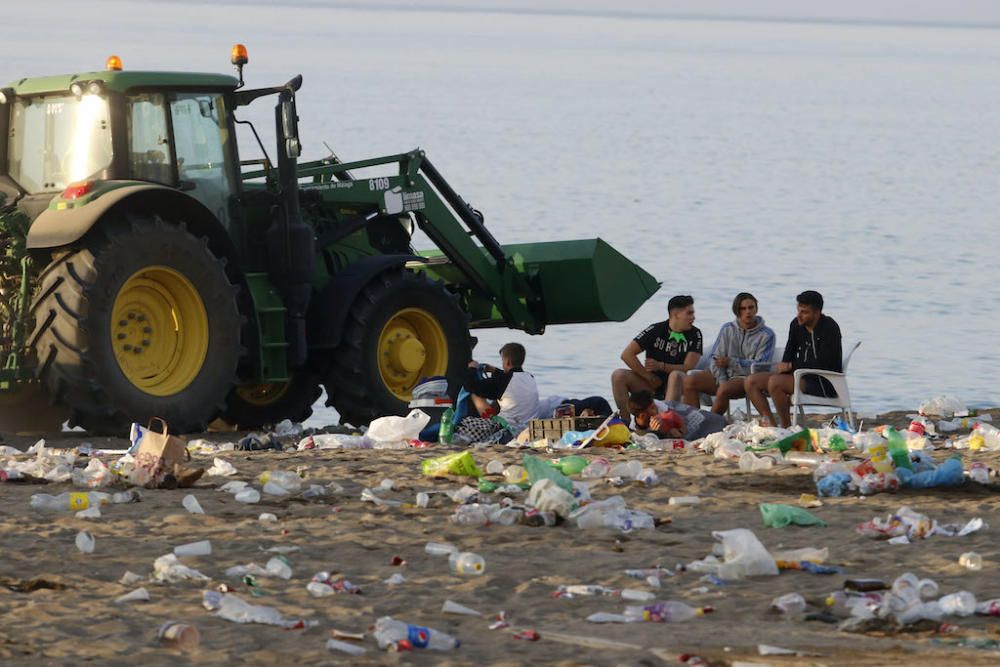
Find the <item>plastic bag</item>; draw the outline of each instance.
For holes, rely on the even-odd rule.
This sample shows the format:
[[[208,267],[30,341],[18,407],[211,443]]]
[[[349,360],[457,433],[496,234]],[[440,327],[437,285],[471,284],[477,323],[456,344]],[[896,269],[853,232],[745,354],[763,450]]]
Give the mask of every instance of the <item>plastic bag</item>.
[[[782,504],[760,504],[759,507],[765,526],[776,528],[782,528],[793,524],[801,526],[809,526],[813,525],[826,526],[826,523],[806,510],[798,507]]]
[[[779,575],[779,570],[774,560],[753,532],[747,529],[733,529],[725,531],[713,531],[713,537],[721,542],[722,553],[724,561],[718,568],[718,576],[725,580],[737,580],[748,576],[769,575]]]
[[[953,396],[947,395],[942,395],[927,400],[920,404],[918,411],[921,415],[933,415],[945,417],[952,417],[956,412],[960,413],[968,411],[966,405],[959,399]]]
[[[904,469],[896,470],[902,486],[914,488],[930,488],[946,486],[958,486],[964,484],[964,474],[961,460],[957,458],[950,458],[933,470],[917,473]]]
[[[372,421],[366,434],[371,439],[382,442],[402,441],[416,439],[430,421],[430,416],[418,409],[414,409],[406,417],[392,416],[382,417]]]
[[[480,478],[483,474],[478,468],[470,452],[464,451],[422,461],[422,471],[424,475],[437,477],[451,475],[466,476]]]
[[[523,456],[523,466],[528,475],[528,480],[533,486],[540,480],[545,479],[549,479],[569,494],[573,494],[573,488],[571,480],[570,480],[551,464],[537,457],[530,455]]]
[[[573,494],[560,487],[553,479],[545,478],[537,481],[533,484],[527,500],[528,504],[541,511],[551,511],[562,516],[568,516],[577,505]]]

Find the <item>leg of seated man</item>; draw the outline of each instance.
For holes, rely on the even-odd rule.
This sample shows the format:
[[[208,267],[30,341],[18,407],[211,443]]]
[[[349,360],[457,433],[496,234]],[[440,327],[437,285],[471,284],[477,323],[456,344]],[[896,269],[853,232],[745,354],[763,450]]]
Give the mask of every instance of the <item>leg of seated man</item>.
[[[665,397],[666,400],[680,402],[682,397],[684,380],[687,374],[683,371],[675,370],[670,373],[667,379]]]
[[[700,408],[700,394],[715,394],[716,390],[716,381],[714,375],[709,370],[703,370],[693,374],[686,375],[683,380],[683,399],[686,404],[696,408]]]
[[[631,370],[625,369],[618,369],[613,372],[611,378],[613,397],[619,414],[627,424],[631,422],[631,416],[628,410],[628,397],[630,393],[643,390],[654,391],[657,387],[652,386],[641,376]]]
[[[753,374],[747,377],[744,383],[744,388],[747,396],[762,418],[762,422],[766,425],[774,425],[775,421],[769,405],[768,399],[765,393],[768,389],[769,378],[774,374],[765,372]]]
[[[717,414],[725,414],[732,399],[740,398],[746,395],[745,384],[745,378],[740,377],[729,380],[718,386],[713,402],[712,411]]]
[[[774,402],[776,411],[782,427],[787,429],[790,425],[790,399],[791,395],[794,391],[794,377],[790,374],[773,374],[768,381],[768,392],[771,396]]]

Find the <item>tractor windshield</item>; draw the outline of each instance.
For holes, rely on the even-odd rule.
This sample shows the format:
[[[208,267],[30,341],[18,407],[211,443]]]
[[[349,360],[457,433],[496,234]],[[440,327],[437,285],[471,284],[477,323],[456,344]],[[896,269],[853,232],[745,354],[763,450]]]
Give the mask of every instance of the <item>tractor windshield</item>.
[[[89,178],[110,165],[112,154],[112,143],[107,100],[99,95],[86,94],[78,98],[73,95],[17,98],[13,106],[8,147],[8,173],[22,188],[30,193],[57,191],[64,189],[68,184]]]

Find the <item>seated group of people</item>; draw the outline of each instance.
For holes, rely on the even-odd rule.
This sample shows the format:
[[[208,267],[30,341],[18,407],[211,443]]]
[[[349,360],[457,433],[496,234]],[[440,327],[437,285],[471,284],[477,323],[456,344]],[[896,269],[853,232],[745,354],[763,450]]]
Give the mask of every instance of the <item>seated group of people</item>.
[[[628,368],[614,371],[611,378],[614,399],[621,416],[630,415],[629,397],[642,390],[698,408],[701,394],[713,395],[712,412],[720,415],[726,412],[730,400],[746,396],[761,415],[763,424],[789,427],[791,396],[794,392],[793,372],[801,367],[842,372],[842,351],[841,332],[834,319],[823,313],[824,300],[820,293],[809,289],[797,295],[797,316],[790,322],[787,342],[781,361],[772,360],[775,349],[775,334],[758,314],[758,301],[751,293],[740,292],[733,301],[734,320],[723,325],[709,354],[711,359],[709,368],[694,372],[703,354],[702,332],[695,325],[694,298],[686,295],[674,296],[668,303],[668,320],[649,326],[632,340],[620,356]],[[805,376],[802,389],[808,394],[835,396],[829,382],[816,376]],[[778,415],[777,423],[768,401],[768,394],[773,401]],[[645,361],[639,361],[639,353],[645,353]]]
[[[614,371],[610,379],[618,416],[630,427],[634,418],[636,428],[654,431],[661,435],[692,440],[723,429],[730,399],[747,396],[760,414],[764,425],[790,426],[790,402],[794,388],[793,371],[802,368],[842,371],[842,346],[839,325],[823,312],[823,296],[811,289],[797,295],[797,312],[789,327],[788,340],[781,361],[774,361],[775,335],[758,313],[758,301],[751,293],[740,292],[733,301],[734,320],[723,325],[709,353],[711,365],[694,373],[703,355],[703,336],[695,324],[694,298],[686,295],[675,296],[668,301],[668,320],[649,325],[630,342],[620,356],[628,368]],[[509,343],[500,348],[501,368],[469,361],[464,387],[471,395],[474,412],[458,425],[471,440],[502,442],[532,419],[552,416],[555,406],[572,404],[576,415],[610,415],[613,407],[600,396],[573,399],[557,396],[541,400],[534,376],[523,370],[527,351],[519,343]],[[823,379],[811,375],[803,378],[803,390],[810,394],[833,395],[833,388]],[[700,410],[700,393],[714,396],[711,411]],[[767,399],[773,399],[778,416],[777,422]]]

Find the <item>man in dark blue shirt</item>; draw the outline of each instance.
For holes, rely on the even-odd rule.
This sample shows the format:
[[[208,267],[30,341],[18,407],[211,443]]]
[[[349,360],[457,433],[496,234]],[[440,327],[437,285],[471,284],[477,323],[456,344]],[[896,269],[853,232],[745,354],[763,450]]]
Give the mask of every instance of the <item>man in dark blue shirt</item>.
[[[810,368],[842,372],[842,350],[841,331],[835,320],[823,313],[823,296],[815,291],[807,290],[797,296],[797,317],[790,322],[789,334],[782,361],[777,364],[776,372],[756,373],[747,377],[745,387],[748,398],[759,412],[765,425],[774,425],[775,421],[764,392],[768,393],[773,400],[782,427],[788,428],[791,422],[790,409],[790,400],[794,390],[794,371],[803,368]],[[816,376],[807,376],[802,379],[802,390],[809,394],[832,397],[836,395],[829,382]]]

